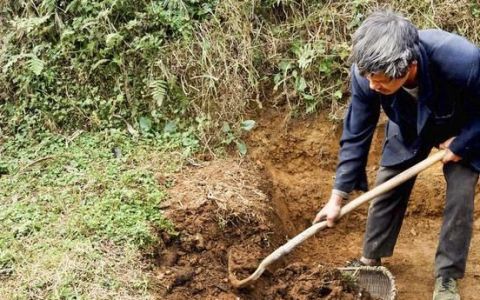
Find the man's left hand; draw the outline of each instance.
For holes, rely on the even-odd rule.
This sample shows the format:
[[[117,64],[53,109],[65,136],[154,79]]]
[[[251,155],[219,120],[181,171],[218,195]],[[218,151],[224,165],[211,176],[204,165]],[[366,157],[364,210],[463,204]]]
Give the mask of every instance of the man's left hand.
[[[451,143],[455,138],[456,137],[452,137],[439,145],[439,148],[442,149],[446,150],[446,152],[442,159],[442,162],[445,164],[449,162],[457,162],[461,160],[462,158],[454,153],[448,148]]]

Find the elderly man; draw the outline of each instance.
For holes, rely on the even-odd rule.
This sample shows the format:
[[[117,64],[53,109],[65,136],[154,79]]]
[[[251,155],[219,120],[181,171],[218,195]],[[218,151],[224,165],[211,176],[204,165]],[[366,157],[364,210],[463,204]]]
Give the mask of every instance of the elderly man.
[[[434,146],[446,149],[443,170],[447,185],[444,217],[435,259],[435,269],[436,281],[433,299],[460,299],[456,280],[463,277],[472,233],[474,193],[480,170],[480,49],[462,37],[439,30],[419,30],[407,19],[391,11],[375,12],[367,18],[354,34],[353,40],[351,78],[351,102],[345,118],[334,188],[330,199],[317,215],[314,222],[325,219],[331,227],[339,213],[342,203],[354,189],[368,190],[365,169],[368,153],[381,108],[389,118],[386,128],[386,135],[380,167],[377,176],[376,185],[381,184],[426,157]],[[381,258],[391,256],[399,233],[415,177],[391,191],[373,200],[369,209],[362,256],[358,262],[365,265],[381,265]]]

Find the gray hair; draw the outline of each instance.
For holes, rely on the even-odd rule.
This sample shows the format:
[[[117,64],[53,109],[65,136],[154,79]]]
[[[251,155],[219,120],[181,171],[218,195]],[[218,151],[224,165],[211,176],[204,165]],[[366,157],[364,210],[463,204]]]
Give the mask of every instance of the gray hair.
[[[419,49],[419,38],[417,28],[408,20],[401,15],[390,11],[378,11],[369,15],[353,35],[353,46],[350,61],[356,64],[362,75],[381,72],[391,78],[398,78],[403,77],[407,73],[409,64],[418,59],[420,54]]]

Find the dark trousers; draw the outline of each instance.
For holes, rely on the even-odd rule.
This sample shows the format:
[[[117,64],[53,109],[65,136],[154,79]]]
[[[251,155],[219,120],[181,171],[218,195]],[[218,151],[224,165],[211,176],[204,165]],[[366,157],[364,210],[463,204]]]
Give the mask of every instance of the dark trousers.
[[[439,242],[435,259],[435,276],[462,278],[464,274],[472,232],[473,220],[475,186],[480,175],[469,166],[461,163],[446,163],[442,169],[447,183],[446,200]],[[363,256],[367,258],[379,258],[391,256],[402,224],[410,195],[416,178],[413,178],[393,190],[373,199],[369,209],[363,248]],[[377,176],[376,185],[381,184],[404,170],[403,168],[396,168],[380,167]]]

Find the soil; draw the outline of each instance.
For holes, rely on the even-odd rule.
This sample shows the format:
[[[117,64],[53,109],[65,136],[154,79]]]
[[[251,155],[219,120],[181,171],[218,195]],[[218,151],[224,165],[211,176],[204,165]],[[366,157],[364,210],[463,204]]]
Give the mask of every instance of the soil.
[[[158,299],[370,299],[368,294],[358,290],[335,269],[347,261],[360,255],[367,210],[367,204],[344,217],[334,228],[321,231],[274,264],[249,288],[236,290],[229,284],[227,271],[229,254],[232,271],[241,280],[254,272],[261,260],[277,248],[309,226],[317,211],[329,197],[335,173],[339,139],[341,132],[340,124],[335,124],[322,115],[301,120],[286,121],[283,112],[270,112],[257,121],[257,126],[248,138],[249,154],[246,158],[232,157],[207,161],[198,160],[175,175],[169,193],[171,199],[162,207],[175,225],[178,235],[173,237],[163,232],[163,241],[158,250],[156,272]],[[445,187],[441,166],[438,164],[418,176],[401,233],[393,256],[383,262],[396,278],[399,299],[430,299],[433,291],[433,263],[442,216]],[[466,276],[460,283],[462,299],[477,299],[476,291],[480,280],[480,220],[475,224]],[[384,126],[380,124],[374,138],[367,168],[368,179],[373,182],[381,153]],[[474,216],[480,215],[478,208]]]

